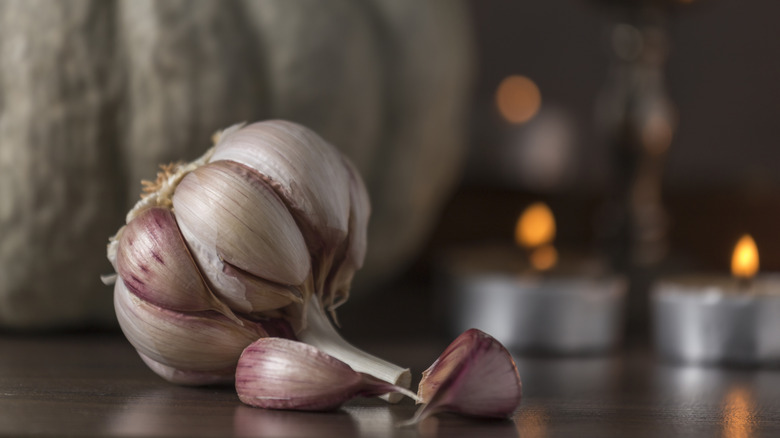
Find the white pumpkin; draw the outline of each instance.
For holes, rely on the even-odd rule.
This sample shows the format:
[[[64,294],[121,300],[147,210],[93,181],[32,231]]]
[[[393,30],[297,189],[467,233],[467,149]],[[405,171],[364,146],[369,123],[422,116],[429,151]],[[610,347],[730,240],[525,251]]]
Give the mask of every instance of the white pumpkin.
[[[465,3],[455,1],[388,0],[307,2],[297,1],[75,0],[60,2],[37,0],[7,0],[0,3],[0,327],[41,328],[114,323],[110,289],[99,283],[98,276],[111,270],[104,257],[106,243],[140,193],[140,179],[152,179],[159,163],[196,158],[209,146],[212,133],[237,122],[276,118],[293,120],[309,127],[353,158],[369,187],[373,208],[366,265],[356,280],[364,286],[386,279],[413,257],[455,180],[463,153],[472,59],[470,27]]]

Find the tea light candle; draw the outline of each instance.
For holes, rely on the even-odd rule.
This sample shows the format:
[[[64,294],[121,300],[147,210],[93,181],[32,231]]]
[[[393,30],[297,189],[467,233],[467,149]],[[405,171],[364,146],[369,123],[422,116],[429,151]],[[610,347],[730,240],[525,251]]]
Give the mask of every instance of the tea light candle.
[[[617,346],[621,340],[626,290],[626,283],[622,278],[605,274],[602,266],[593,259],[579,258],[567,253],[560,256],[552,245],[555,229],[553,216],[546,206],[533,205],[521,216],[516,232],[516,241],[529,251],[526,258],[520,249],[497,245],[466,248],[458,252],[452,252],[443,261],[440,269],[438,297],[445,310],[445,322],[450,337],[473,327],[479,328],[495,337],[513,351],[561,354],[584,354],[605,352]]]
[[[721,363],[743,365],[780,364],[780,277],[771,275],[754,276],[758,270],[759,260],[757,248],[751,236],[744,236],[736,245],[732,259],[732,279],[725,276],[680,276],[661,280],[654,289],[652,298],[655,343],[660,354],[671,360],[696,363]]]

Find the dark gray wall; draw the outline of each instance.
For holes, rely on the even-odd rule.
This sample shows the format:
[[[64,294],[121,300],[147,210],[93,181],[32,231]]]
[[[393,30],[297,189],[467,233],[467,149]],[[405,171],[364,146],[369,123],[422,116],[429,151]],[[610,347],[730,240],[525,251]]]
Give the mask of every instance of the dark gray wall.
[[[667,64],[668,91],[679,109],[679,124],[667,161],[665,182],[668,189],[732,187],[774,189],[780,187],[780,124],[776,120],[780,114],[780,27],[777,23],[780,13],[780,3],[772,0],[731,1],[727,0],[700,0],[678,8],[669,25],[672,45]],[[594,102],[606,78],[609,65],[607,30],[616,17],[599,3],[579,0],[529,1],[472,1],[473,15],[477,32],[480,70],[475,108],[474,147],[483,150],[502,141],[492,100],[495,87],[504,76],[515,73],[526,75],[537,81],[543,95],[543,110],[553,107],[564,112],[573,129],[577,156],[573,177],[577,187],[598,189],[605,180],[606,149],[594,129]]]

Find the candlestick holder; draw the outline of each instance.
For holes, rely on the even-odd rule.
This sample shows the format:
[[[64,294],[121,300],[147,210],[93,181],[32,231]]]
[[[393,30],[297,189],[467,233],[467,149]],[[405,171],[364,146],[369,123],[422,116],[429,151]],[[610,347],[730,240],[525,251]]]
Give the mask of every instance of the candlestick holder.
[[[600,4],[608,6],[619,18],[610,29],[609,47],[612,60],[608,78],[597,102],[596,111],[600,130],[609,149],[610,179],[601,213],[597,221],[597,233],[602,247],[610,259],[614,270],[630,277],[628,332],[642,336],[647,334],[648,320],[648,295],[650,287],[668,253],[668,221],[662,198],[662,180],[666,157],[677,125],[677,113],[666,89],[664,72],[670,40],[668,26],[669,18],[680,2],[672,0],[598,0]]]

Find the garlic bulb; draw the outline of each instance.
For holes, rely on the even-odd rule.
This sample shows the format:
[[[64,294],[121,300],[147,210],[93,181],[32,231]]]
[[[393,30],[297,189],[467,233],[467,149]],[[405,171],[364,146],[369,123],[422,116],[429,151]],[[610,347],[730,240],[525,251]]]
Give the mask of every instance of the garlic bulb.
[[[391,383],[407,387],[411,381],[409,371],[367,354],[342,340],[326,315],[347,300],[353,275],[362,265],[366,249],[366,231],[370,209],[368,195],[359,174],[347,158],[313,132],[300,125],[285,121],[269,121],[229,128],[216,136],[216,145],[194,162],[164,166],[155,182],[146,182],[145,194],[128,214],[126,224],[109,240],[108,257],[117,272],[115,280],[115,308],[122,331],[153,371],[172,382],[190,384],[211,383],[230,379],[242,350],[257,339],[268,335],[300,339],[345,362],[358,372],[365,372]]]

